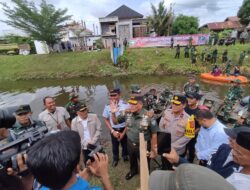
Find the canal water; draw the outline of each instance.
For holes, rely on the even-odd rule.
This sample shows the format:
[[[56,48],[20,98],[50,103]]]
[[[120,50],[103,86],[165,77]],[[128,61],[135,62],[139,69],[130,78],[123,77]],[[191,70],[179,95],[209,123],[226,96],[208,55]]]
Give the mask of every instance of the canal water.
[[[142,88],[146,86],[159,86],[173,90],[182,92],[183,86],[189,79],[185,76],[180,76],[134,76],[114,78],[86,78],[66,79],[68,80],[61,79],[35,80],[8,82],[0,82],[0,109],[3,109],[9,106],[14,106],[24,104],[30,104],[33,112],[33,118],[36,119],[39,113],[44,109],[42,99],[46,96],[52,96],[56,97],[56,102],[58,106],[64,106],[68,101],[69,92],[75,91],[79,96],[79,100],[86,102],[90,110],[98,115],[102,122],[103,123],[102,114],[105,104],[108,103],[108,89],[116,87],[120,88],[122,92],[122,96],[125,99],[129,98],[130,94],[130,84],[139,84]],[[222,99],[230,86],[230,84],[209,83],[201,80],[197,76],[197,80],[200,85],[201,93],[211,92],[215,96]],[[109,138],[108,132],[103,124],[103,137],[105,139]],[[246,95],[250,94],[249,86],[243,86]]]

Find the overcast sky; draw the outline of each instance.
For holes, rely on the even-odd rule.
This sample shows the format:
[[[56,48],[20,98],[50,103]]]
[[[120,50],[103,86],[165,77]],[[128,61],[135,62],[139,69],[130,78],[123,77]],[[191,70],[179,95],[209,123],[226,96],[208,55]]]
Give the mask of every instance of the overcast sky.
[[[150,3],[157,5],[161,0],[47,0],[47,2],[51,3],[57,8],[68,8],[68,14],[73,15],[73,19],[77,21],[85,20],[87,27],[91,30],[93,30],[93,24],[98,25],[99,27],[98,17],[104,17],[119,7],[124,4],[145,16],[151,15],[151,10]],[[236,16],[239,8],[242,4],[243,0],[164,0],[167,7],[170,3],[174,3],[174,9],[175,15],[182,14],[191,16],[195,16],[199,18],[199,24],[202,25],[209,22],[217,22],[224,21],[226,17],[231,16]],[[10,31],[16,31],[14,29],[1,22],[0,23],[0,35],[5,34]],[[0,6],[0,17],[3,21],[6,18],[3,13],[1,5]],[[9,3],[11,0],[0,0],[0,2],[4,2]],[[38,4],[41,0],[35,0]]]

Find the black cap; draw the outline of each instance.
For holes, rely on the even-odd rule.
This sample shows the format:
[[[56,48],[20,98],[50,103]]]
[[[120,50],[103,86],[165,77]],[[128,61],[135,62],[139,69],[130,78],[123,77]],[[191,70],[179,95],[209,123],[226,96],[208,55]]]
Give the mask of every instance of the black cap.
[[[183,104],[187,103],[186,102],[186,97],[185,96],[180,94],[175,94],[177,95],[174,95],[171,101],[173,103],[178,105]]]
[[[199,100],[201,97],[198,93],[194,92],[188,92],[186,95],[187,99],[188,98]]]
[[[87,108],[86,104],[82,103],[78,103],[75,108],[76,111],[81,111],[79,112],[87,110]]]
[[[120,94],[120,89],[118,88],[114,88],[116,89],[113,89],[109,91],[110,95],[110,96]]]
[[[246,149],[250,151],[250,132],[241,132],[237,135],[236,142],[237,144]]]
[[[233,128],[224,128],[225,133],[231,138],[236,139],[239,133],[244,132],[242,133],[249,132],[250,134],[250,127],[242,126],[241,127]]]
[[[20,105],[15,112],[16,115],[18,115],[31,112],[31,109],[29,105]]]

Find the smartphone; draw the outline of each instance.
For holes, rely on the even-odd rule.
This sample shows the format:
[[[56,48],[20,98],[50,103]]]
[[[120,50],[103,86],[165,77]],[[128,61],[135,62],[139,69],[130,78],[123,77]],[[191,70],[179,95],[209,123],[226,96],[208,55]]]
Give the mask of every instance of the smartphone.
[[[170,133],[162,132],[157,132],[157,150],[159,155],[162,155],[164,153],[170,153],[171,149],[171,135]]]

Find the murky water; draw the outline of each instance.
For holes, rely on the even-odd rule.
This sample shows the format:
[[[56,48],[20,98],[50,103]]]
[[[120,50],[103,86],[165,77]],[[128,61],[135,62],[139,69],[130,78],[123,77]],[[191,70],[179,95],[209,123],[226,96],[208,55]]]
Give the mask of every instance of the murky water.
[[[108,89],[118,87],[122,90],[122,95],[125,99],[129,97],[130,85],[133,84],[139,84],[141,87],[155,84],[168,87],[172,90],[178,91],[182,91],[183,85],[187,81],[187,77],[183,76],[129,76],[131,77],[109,78],[83,78],[64,80],[35,80],[11,82],[0,83],[0,108],[4,109],[4,107],[25,104],[30,104],[33,111],[33,118],[36,118],[38,114],[42,111],[43,107],[42,99],[46,96],[55,96],[57,101],[56,100],[58,106],[64,106],[68,101],[68,94],[73,91],[78,92],[80,101],[85,101],[90,108],[90,110],[96,113],[102,121],[102,112],[105,105],[108,101]],[[230,86],[229,84],[222,84],[208,83],[198,80],[202,92],[213,92],[214,96],[218,96],[222,99]],[[249,86],[243,86],[246,95],[250,94]],[[104,129],[103,138],[109,138],[108,131]]]

